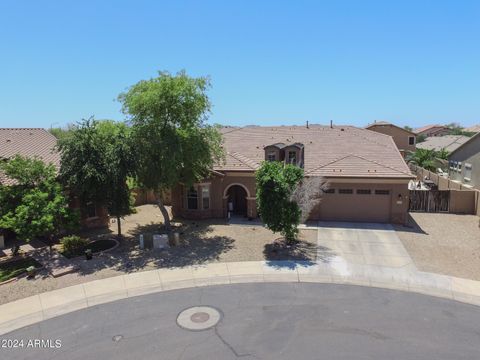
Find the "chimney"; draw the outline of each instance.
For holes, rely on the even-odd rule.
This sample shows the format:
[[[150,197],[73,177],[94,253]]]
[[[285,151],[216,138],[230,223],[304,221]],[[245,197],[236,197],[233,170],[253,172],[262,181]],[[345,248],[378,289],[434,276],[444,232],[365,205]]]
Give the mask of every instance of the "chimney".
[[[309,126],[309,122],[307,119],[306,123],[306,127],[308,130]]]
[[[330,128],[333,128],[333,120],[330,120]]]

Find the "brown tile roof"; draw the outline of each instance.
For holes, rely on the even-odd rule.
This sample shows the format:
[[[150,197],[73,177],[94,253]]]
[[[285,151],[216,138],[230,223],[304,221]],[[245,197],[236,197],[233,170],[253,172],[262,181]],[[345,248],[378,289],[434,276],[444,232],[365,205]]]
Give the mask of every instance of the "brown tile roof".
[[[394,178],[410,178],[412,175],[391,137],[372,131],[349,126],[336,126],[332,128],[328,126],[310,125],[308,129],[304,126],[250,127],[239,128],[232,131],[223,132],[224,144],[227,153],[226,163],[217,165],[214,169],[220,171],[253,171],[259,167],[264,158],[264,147],[277,143],[283,143],[289,145],[296,143],[303,143],[305,152],[304,167],[306,175],[334,177],[371,177]]]
[[[417,134],[418,134],[430,129],[438,127],[439,128],[444,128],[446,129],[447,127],[443,125],[435,124],[433,125],[428,125],[418,128],[413,131]]]
[[[417,148],[427,149],[431,150],[432,149],[438,151],[442,149],[446,149],[447,151],[451,152],[455,150],[463,144],[470,139],[469,137],[460,135],[446,135],[444,136],[427,137],[426,140],[420,143],[417,143]]]
[[[60,155],[54,150],[57,140],[54,136],[44,129],[40,128],[0,128],[0,159],[7,159],[19,154],[28,157],[33,157],[37,156],[47,163],[53,163],[58,169],[60,162]],[[0,174],[0,183],[7,184],[11,183],[11,180]]]
[[[414,132],[401,127],[386,121],[375,121],[374,123],[370,124],[365,127],[367,129],[374,130],[375,127],[380,126],[380,127],[389,126],[397,128],[407,133],[414,135],[416,135]]]

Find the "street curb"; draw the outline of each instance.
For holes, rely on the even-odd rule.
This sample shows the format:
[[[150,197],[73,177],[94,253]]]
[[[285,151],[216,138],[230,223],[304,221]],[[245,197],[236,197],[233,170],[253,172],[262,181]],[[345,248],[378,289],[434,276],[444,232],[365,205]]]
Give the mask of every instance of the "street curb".
[[[132,273],[85,283],[55,290],[0,305],[0,335],[45,320],[75,311],[101,304],[127,298],[170,290],[204,286],[259,282],[267,283],[288,282],[353,285],[405,291],[443,298],[473,305],[480,306],[480,282],[437,274],[393,268],[370,266],[355,266],[337,271],[321,263],[285,261],[253,261],[248,262],[214,263],[203,265],[161,269]]]

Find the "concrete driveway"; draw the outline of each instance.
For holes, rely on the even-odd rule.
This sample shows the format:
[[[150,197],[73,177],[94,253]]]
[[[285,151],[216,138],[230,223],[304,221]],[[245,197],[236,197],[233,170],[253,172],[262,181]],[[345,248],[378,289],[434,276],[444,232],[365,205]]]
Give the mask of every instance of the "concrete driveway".
[[[330,222],[318,222],[318,250],[317,259],[324,262],[341,261],[352,264],[363,265],[383,266],[397,268],[401,268],[405,270],[416,270],[414,263],[392,226],[388,224],[364,223]]]

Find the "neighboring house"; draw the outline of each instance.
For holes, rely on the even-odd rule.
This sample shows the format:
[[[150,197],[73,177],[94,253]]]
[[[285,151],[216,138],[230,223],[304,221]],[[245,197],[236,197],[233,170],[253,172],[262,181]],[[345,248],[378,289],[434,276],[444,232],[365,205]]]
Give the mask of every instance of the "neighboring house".
[[[462,131],[473,133],[479,133],[480,131],[480,124],[476,125],[474,125],[470,127],[462,129],[464,130]]]
[[[457,181],[480,190],[480,133],[477,133],[462,145],[452,152],[449,157],[449,178],[452,180]]]
[[[414,131],[418,137],[419,136],[422,135],[426,137],[431,137],[448,135],[450,133],[450,129],[446,126],[442,125],[428,125],[423,127],[415,129]]]
[[[327,126],[311,125],[307,127],[297,126],[263,127],[257,126],[222,130],[223,144],[226,154],[226,163],[216,165],[209,178],[189,188],[179,185],[172,190],[172,203],[174,215],[186,218],[225,218],[230,214],[253,218],[257,217],[255,173],[263,161],[278,161],[294,164],[303,168],[307,177],[317,176],[326,178],[329,182],[329,189],[324,192],[322,201],[310,214],[310,220],[356,221],[405,223],[408,211],[408,182],[414,178],[391,137],[364,129],[347,126]]]
[[[444,149],[451,153],[470,139],[469,137],[461,135],[444,135],[446,136],[430,137],[426,138],[426,140],[422,142],[417,144],[417,148],[421,148],[423,149],[439,151]]]
[[[0,128],[0,160],[6,160],[13,157],[18,154],[29,158],[37,157],[47,163],[53,164],[58,171],[60,164],[60,155],[55,149],[57,142],[57,138],[43,128]],[[85,209],[81,209],[81,221],[83,226],[90,228],[104,226],[108,224],[108,215],[105,208],[92,204],[88,205]],[[0,185],[12,185],[13,181],[0,172]],[[78,199],[72,197],[71,202],[71,206],[75,208],[80,208]]]
[[[392,136],[393,140],[401,154],[405,157],[407,152],[414,152],[416,148],[416,134],[410,131],[385,121],[375,121],[374,123],[367,126],[366,129],[377,132],[387,135]]]

